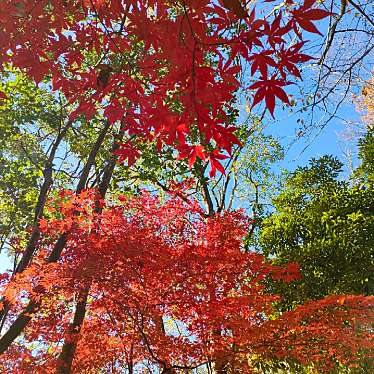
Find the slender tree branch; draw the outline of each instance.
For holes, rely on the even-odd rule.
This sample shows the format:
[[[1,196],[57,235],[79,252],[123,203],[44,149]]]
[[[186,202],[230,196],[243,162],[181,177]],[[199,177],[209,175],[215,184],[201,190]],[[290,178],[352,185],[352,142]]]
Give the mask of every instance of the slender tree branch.
[[[32,318],[34,313],[38,311],[40,304],[40,298],[33,297],[29,302],[29,303],[0,339],[0,354],[4,353],[16,338],[20,335]],[[82,171],[81,176],[76,189],[76,193],[79,194],[84,188],[91,168],[98,152],[105,138],[107,132],[110,126],[111,125],[107,122],[98,137],[92,148],[85,165]],[[63,233],[58,239],[52,251],[45,262],[50,263],[57,262],[59,259],[62,251],[66,244],[68,233]]]
[[[14,274],[21,273],[29,264],[35,252],[38,241],[40,237],[40,233],[38,221],[42,216],[49,190],[53,183],[53,161],[61,142],[72,124],[70,120],[58,135],[53,143],[49,156],[45,163],[44,171],[43,172],[44,180],[40,190],[34,213],[33,228],[26,247],[20,260],[15,268]],[[3,308],[0,312],[0,324],[1,322],[0,331],[1,331],[10,308],[10,304],[6,299],[2,298]]]
[[[334,22],[331,26],[329,30],[328,36],[325,48],[318,62],[318,65],[321,65],[324,61],[331,46],[335,36],[336,28],[346,11],[347,4],[347,0],[341,0],[340,12],[339,13]]]
[[[352,0],[346,0],[364,17],[373,27],[374,25],[374,21],[363,11],[361,7]]]

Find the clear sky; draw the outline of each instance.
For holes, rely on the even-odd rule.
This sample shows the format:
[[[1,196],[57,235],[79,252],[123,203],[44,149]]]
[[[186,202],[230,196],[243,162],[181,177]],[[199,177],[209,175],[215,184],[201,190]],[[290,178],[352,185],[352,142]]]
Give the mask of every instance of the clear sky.
[[[358,136],[357,131],[362,131],[363,126],[361,125],[360,116],[356,110],[355,105],[351,104],[342,106],[339,112],[339,118],[333,118],[323,129],[316,129],[305,135],[298,138],[297,133],[298,125],[296,116],[281,116],[277,122],[267,128],[267,133],[278,136],[282,144],[286,148],[285,158],[278,166],[292,171],[297,166],[301,166],[306,164],[310,158],[317,158],[326,154],[331,154],[336,156],[344,163],[346,168],[349,168],[349,153],[352,152],[352,160],[355,167],[358,163],[357,154],[357,149],[356,145]]]

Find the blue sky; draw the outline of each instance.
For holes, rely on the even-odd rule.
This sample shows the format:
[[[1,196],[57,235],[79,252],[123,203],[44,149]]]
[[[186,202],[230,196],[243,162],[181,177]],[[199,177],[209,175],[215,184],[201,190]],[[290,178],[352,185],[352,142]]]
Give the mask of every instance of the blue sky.
[[[278,166],[289,170],[293,169],[297,166],[305,165],[311,157],[316,158],[326,154],[331,154],[337,156],[344,164],[348,163],[346,156],[346,151],[353,150],[353,162],[356,167],[358,162],[356,145],[357,137],[350,140],[344,135],[349,135],[349,126],[341,118],[354,123],[360,123],[360,116],[353,104],[348,105],[344,105],[339,112],[339,118],[335,118],[328,123],[323,129],[316,129],[308,134],[295,140],[296,129],[298,128],[297,117],[293,116],[288,117],[284,117],[268,128],[267,132],[280,138],[282,145],[286,147],[285,159]]]

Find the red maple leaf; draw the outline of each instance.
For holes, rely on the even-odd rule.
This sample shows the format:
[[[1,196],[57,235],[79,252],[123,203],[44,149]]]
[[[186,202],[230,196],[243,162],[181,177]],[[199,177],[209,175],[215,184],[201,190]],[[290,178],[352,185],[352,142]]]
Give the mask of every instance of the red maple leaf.
[[[289,100],[287,95],[285,91],[281,88],[292,83],[277,79],[270,79],[268,80],[262,80],[251,85],[249,89],[257,90],[254,96],[252,107],[256,106],[258,104],[262,101],[265,100],[266,107],[273,117],[275,106],[275,102],[276,98],[289,105]]]
[[[331,12],[321,9],[310,9],[316,2],[316,0],[305,0],[304,4],[299,8],[292,11],[293,17],[293,25],[295,29],[297,24],[303,29],[307,31],[312,33],[316,33],[322,35],[322,34],[317,28],[312,21],[320,20],[332,14]]]

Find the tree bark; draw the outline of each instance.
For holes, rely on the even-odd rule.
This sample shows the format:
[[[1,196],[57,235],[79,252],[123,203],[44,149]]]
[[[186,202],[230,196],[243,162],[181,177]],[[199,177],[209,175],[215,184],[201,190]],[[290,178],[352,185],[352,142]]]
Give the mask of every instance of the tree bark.
[[[65,341],[62,348],[59,358],[59,364],[57,370],[57,374],[69,374],[71,370],[81,329],[84,321],[87,307],[87,303],[90,287],[88,284],[79,294],[73,321],[69,328],[69,335],[71,339]],[[115,137],[112,149],[112,159],[106,167],[103,176],[102,180],[98,188],[100,198],[104,198],[109,188],[110,183],[114,170],[117,158],[113,153],[118,147],[117,139]],[[123,130],[121,129],[119,133],[118,140],[121,140],[123,136]],[[102,209],[98,203],[95,212],[100,213]]]

